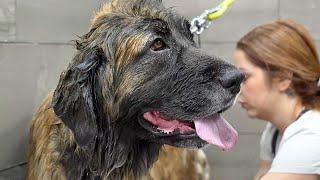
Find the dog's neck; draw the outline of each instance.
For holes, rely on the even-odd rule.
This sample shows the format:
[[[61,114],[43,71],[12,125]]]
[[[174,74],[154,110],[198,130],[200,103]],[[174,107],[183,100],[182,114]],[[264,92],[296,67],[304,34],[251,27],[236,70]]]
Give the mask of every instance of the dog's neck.
[[[149,168],[157,157],[160,149],[161,145],[137,139],[134,134],[129,133],[128,129],[119,129],[113,128],[115,131],[104,136],[98,144],[103,145],[99,149],[101,153],[99,154],[104,154],[104,158],[99,157],[98,154],[93,156],[95,158],[99,158],[96,160],[101,160],[100,166],[105,172],[105,176],[107,175],[108,179],[121,179],[125,176],[132,173],[135,176],[139,177],[145,173]],[[97,161],[93,159],[93,162]]]
[[[71,157],[73,153],[69,151],[77,152],[77,145],[67,148],[63,154],[65,155],[62,159],[62,164],[65,166],[67,174],[66,174],[69,179],[84,179],[92,179],[99,178],[103,179],[107,176],[107,179],[120,180],[128,176],[132,176],[138,179],[147,172],[147,171],[157,158],[162,145],[137,139],[134,135],[128,134],[128,130],[124,129],[120,130],[115,128],[114,132],[105,132],[97,137],[95,146],[93,152],[89,153],[89,154],[81,150],[77,153],[76,153]]]

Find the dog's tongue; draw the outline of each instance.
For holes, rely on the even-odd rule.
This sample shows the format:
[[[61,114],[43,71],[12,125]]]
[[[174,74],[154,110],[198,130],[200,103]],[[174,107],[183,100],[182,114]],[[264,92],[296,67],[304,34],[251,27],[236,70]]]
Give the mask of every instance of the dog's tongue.
[[[197,135],[202,139],[206,141],[211,144],[217,145],[220,149],[224,150],[228,150],[232,149],[235,145],[237,141],[238,137],[238,133],[237,132],[223,117],[218,114],[215,115],[208,118],[200,119],[196,119],[194,122],[196,130]]]

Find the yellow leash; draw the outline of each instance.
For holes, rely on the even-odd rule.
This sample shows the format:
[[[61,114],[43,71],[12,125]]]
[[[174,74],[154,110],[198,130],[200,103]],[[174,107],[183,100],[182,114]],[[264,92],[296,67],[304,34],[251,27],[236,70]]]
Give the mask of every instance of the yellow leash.
[[[231,5],[233,4],[234,0],[225,0],[216,7],[212,9],[207,10],[199,16],[194,18],[191,22],[191,24],[190,31],[199,35],[203,32],[204,29],[208,28],[211,23],[211,21],[215,20],[222,16]]]

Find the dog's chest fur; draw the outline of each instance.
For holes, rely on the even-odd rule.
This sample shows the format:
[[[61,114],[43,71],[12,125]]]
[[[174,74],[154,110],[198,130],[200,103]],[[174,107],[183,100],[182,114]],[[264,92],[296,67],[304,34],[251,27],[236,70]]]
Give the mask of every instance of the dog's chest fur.
[[[131,180],[135,179],[131,171],[120,172],[117,169],[113,178],[109,178],[113,176],[102,169],[96,172],[105,172],[101,174],[87,171],[84,167],[83,171],[80,169],[86,165],[86,162],[81,155],[82,151],[77,146],[71,151],[62,151],[62,149],[75,146],[75,141],[70,130],[57,118],[50,107],[52,95],[49,95],[44,103],[43,103],[38,112],[31,128],[31,134],[32,134],[30,146],[29,160],[27,179],[31,180],[38,179],[57,179],[61,180],[68,179],[117,179],[121,177],[115,174],[127,174],[123,179],[126,180]],[[153,165],[149,171],[148,171],[139,179],[144,180],[162,180],[199,179],[209,179],[209,171],[207,162],[205,156],[202,151],[194,150],[190,150],[168,146],[163,146],[159,152],[158,160]],[[73,173],[73,176],[78,174],[78,177],[68,177],[67,171]],[[60,162],[66,162],[67,166]],[[74,169],[71,168],[70,164],[74,166]]]

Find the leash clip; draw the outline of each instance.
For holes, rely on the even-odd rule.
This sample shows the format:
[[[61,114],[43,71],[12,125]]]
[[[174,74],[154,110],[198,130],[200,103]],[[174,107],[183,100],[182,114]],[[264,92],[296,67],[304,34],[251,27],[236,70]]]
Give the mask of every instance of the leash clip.
[[[226,11],[233,3],[236,0],[225,0],[216,7],[212,9],[205,10],[201,15],[196,17],[191,21],[191,25],[190,29],[191,33],[201,34],[204,30],[208,28],[213,20],[217,19],[223,15]]]
[[[207,10],[199,16],[195,17],[191,22],[191,26],[190,29],[191,33],[195,33],[199,35],[206,29],[211,25],[211,22],[207,19],[208,15],[216,12],[221,8],[219,7],[209,10]]]

